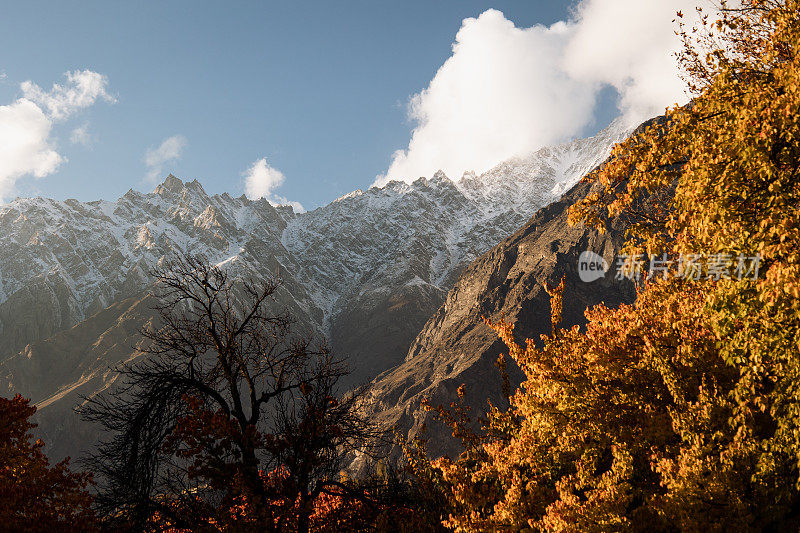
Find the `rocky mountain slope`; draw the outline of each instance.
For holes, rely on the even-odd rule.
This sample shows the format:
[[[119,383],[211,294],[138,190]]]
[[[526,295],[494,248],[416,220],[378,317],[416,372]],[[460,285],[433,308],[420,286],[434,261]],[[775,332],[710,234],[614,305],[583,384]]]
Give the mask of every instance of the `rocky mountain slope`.
[[[615,280],[615,257],[623,242],[625,226],[618,220],[610,220],[604,234],[580,225],[570,226],[567,222],[568,208],[589,193],[589,185],[581,181],[559,200],[541,209],[526,225],[471,264],[448,293],[444,303],[427,322],[413,342],[403,363],[377,377],[371,385],[371,393],[374,403],[371,415],[379,422],[410,436],[417,434],[425,426],[429,453],[434,456],[459,453],[461,445],[450,437],[450,431],[420,408],[421,399],[426,398],[434,405],[448,406],[457,399],[457,390],[463,383],[466,387],[465,401],[475,416],[485,412],[490,402],[496,406],[504,405],[500,374],[495,365],[498,355],[506,349],[492,330],[482,323],[481,316],[497,321],[502,317],[515,325],[515,335],[520,342],[550,332],[550,298],[544,288],[544,282],[556,286],[563,275],[565,282],[563,297],[563,327],[585,324],[584,310],[601,302],[609,306],[633,302],[635,291],[632,282]],[[591,250],[604,258],[611,267],[604,277],[589,283],[581,281],[578,274],[578,257],[584,250]],[[509,370],[512,380],[519,384],[522,373],[515,366]]]
[[[43,436],[57,447],[52,454],[74,453],[82,440],[71,411],[82,395],[91,395],[111,384],[116,374],[109,367],[136,356],[136,330],[153,316],[148,303],[149,270],[170,253],[196,253],[247,276],[279,275],[283,281],[279,304],[290,309],[302,329],[328,341],[335,350],[350,357],[355,372],[350,382],[364,382],[401,362],[416,335],[443,302],[447,291],[469,263],[522,225],[540,207],[549,203],[607,156],[613,143],[629,133],[621,123],[615,123],[594,137],[544,149],[504,163],[478,177],[469,173],[456,182],[440,173],[409,183],[392,182],[382,188],[356,191],[312,212],[297,214],[289,208],[227,195],[208,195],[196,181],[185,183],[171,175],[149,195],[131,191],[115,202],[55,201],[41,198],[19,199],[0,208],[0,390],[5,394],[20,392],[38,402]]]

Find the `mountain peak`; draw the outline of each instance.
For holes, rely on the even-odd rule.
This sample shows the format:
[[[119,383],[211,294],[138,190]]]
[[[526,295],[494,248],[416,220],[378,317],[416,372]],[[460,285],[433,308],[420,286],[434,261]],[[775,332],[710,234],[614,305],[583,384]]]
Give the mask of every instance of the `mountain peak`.
[[[165,181],[156,187],[153,192],[160,195],[167,193],[178,193],[182,191],[184,187],[184,184],[181,180],[170,173],[166,178]]]
[[[154,189],[153,193],[161,196],[172,195],[180,195],[189,192],[195,197],[203,198],[208,196],[199,181],[195,179],[191,181],[183,181],[170,173],[166,178],[164,182],[160,184]]]
[[[186,188],[190,189],[196,192],[201,194],[206,195],[206,193],[201,184],[197,179],[195,179],[190,182],[186,182],[185,184]]]
[[[357,189],[353,191],[345,194],[339,197],[332,202],[330,203],[334,203],[341,202],[350,198],[354,198],[360,196],[364,194],[362,189]]]
[[[446,292],[475,260],[509,235],[516,234],[537,209],[555,199],[554,185],[580,178],[581,172],[603,162],[615,137],[604,136],[555,148],[548,157],[520,158],[478,177],[455,182],[439,172],[415,185],[397,180],[295,217],[291,206],[273,206],[265,199],[254,201],[222,195],[208,197],[196,181],[183,181],[170,173],[151,195],[131,190],[118,202],[81,203],[32,198],[0,210],[0,361],[0,388],[44,400],[41,430],[59,445],[51,450],[57,457],[82,453],[97,437],[74,416],[73,406],[106,386],[106,370],[134,356],[134,331],[152,319],[148,298],[121,323],[115,309],[127,314],[133,300],[149,292],[153,280],[147,273],[169,257],[188,252],[236,269],[236,277],[258,279],[273,271],[284,280],[276,303],[297,318],[299,331],[328,343],[354,363],[350,384],[365,382],[401,362],[426,322],[447,301],[447,324],[469,323],[473,312],[471,280],[464,283],[457,305],[446,299]],[[558,218],[547,241],[526,240],[533,251],[523,253],[513,242],[503,249],[501,267],[485,267],[492,272],[504,271],[508,261],[555,269],[555,261],[540,261],[540,249],[550,251],[552,236],[565,234]],[[114,346],[85,337],[97,350],[75,345],[69,332],[81,323],[90,337],[114,324]],[[542,292],[520,282],[513,298],[540,297]],[[26,345],[37,346],[50,340],[49,351],[15,357]],[[480,367],[443,356],[454,369]],[[388,386],[409,398],[419,396],[398,388],[399,379]],[[505,276],[490,275],[486,283],[504,283]],[[41,328],[30,328],[28,322],[33,311]],[[431,343],[446,338],[431,329]],[[582,244],[580,230],[572,228],[572,235]],[[380,344],[360,341],[380,336]],[[491,254],[481,265],[495,264]],[[38,368],[53,369],[45,374],[36,374]],[[62,354],[64,345],[70,348],[67,359]],[[486,298],[479,309],[490,309]],[[428,360],[428,347],[419,355]],[[529,307],[541,309],[538,299]],[[479,344],[463,344],[478,351]]]

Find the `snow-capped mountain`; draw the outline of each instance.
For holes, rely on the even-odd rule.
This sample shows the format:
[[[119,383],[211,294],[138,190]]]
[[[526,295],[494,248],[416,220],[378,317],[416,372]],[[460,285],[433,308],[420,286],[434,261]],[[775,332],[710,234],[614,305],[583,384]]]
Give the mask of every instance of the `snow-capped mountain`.
[[[612,145],[631,132],[622,122],[615,122],[596,136],[542,149],[505,162],[479,176],[469,173],[454,181],[440,172],[412,183],[392,182],[381,188],[355,191],[310,212],[297,214],[288,206],[271,206],[267,201],[207,194],[197,181],[185,183],[171,175],[148,195],[131,190],[115,202],[56,201],[42,198],[18,199],[0,208],[0,388],[5,393],[18,391],[38,402],[57,396],[100,368],[108,368],[105,354],[83,362],[80,373],[42,385],[32,368],[47,372],[48,362],[36,359],[38,347],[68,329],[94,331],[86,323],[126,299],[141,301],[150,283],[148,271],[169,254],[192,252],[251,276],[278,274],[284,282],[280,300],[304,327],[327,339],[335,350],[350,357],[355,371],[352,381],[365,381],[402,361],[412,340],[439,306],[460,273],[470,262],[522,226],[541,207],[551,202],[609,155]],[[118,360],[124,360],[134,348],[119,346]]]

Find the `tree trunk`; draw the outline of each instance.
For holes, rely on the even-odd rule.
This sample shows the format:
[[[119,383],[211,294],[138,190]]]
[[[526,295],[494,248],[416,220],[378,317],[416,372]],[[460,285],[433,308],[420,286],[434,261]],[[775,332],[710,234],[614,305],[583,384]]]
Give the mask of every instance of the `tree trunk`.
[[[308,495],[305,494],[301,494],[301,500],[298,513],[298,533],[308,533],[310,530],[310,511],[311,503],[308,499]]]

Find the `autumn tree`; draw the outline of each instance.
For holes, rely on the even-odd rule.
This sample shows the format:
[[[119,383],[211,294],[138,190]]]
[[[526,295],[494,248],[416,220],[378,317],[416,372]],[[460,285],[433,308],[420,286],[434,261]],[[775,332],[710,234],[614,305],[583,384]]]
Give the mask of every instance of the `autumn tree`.
[[[664,210],[641,227],[628,249],[633,253],[665,253],[675,259],[701,253],[721,260],[722,267],[733,274],[739,266],[736,256],[759,256],[759,270],[741,279],[720,279],[704,300],[725,361],[738,369],[736,423],[747,432],[751,421],[767,418],[770,422],[752,435],[763,449],[757,470],[766,477],[789,467],[800,468],[800,335],[800,158],[800,3],[795,0],[745,0],[739,8],[723,7],[721,19],[712,23],[705,17],[700,31],[682,31],[686,45],[680,58],[696,96],[690,105],[669,110],[664,121],[641,132],[615,149],[611,162],[588,179],[598,182],[597,192],[574,211],[573,218],[599,224],[602,213],[625,214],[639,197],[673,186],[675,194]]]
[[[28,401],[17,394],[13,399],[0,398],[0,529],[7,531],[91,531],[97,529],[91,506],[92,499],[87,489],[91,479],[90,474],[70,472],[68,458],[52,466],[42,450],[44,443],[39,439],[34,441],[30,430],[36,426],[30,420],[36,410]]]
[[[573,328],[521,345],[512,337],[513,326],[502,322],[491,324],[527,377],[506,410],[492,409],[479,441],[459,457],[425,463],[416,471],[448,498],[445,523],[455,531],[485,531],[752,530],[796,530],[800,524],[800,327],[800,54],[800,3],[794,0],[746,0],[738,7],[722,6],[720,21],[702,15],[698,30],[681,30],[686,45],[680,58],[695,96],[690,105],[669,110],[614,149],[610,161],[585,179],[594,182],[593,193],[570,213],[573,222],[586,222],[603,231],[608,215],[624,217],[632,223],[627,254],[658,254],[674,266],[664,279],[651,280],[639,289],[636,304],[615,310],[600,306],[588,311],[586,332]],[[705,270],[698,279],[678,279],[683,259],[701,254],[717,261],[716,276]],[[758,257],[759,270],[736,275],[739,257]]]
[[[599,306],[587,312],[589,323],[585,332],[576,327],[543,337],[542,349],[530,340],[524,346],[514,341],[512,325],[502,322],[491,324],[527,377],[512,398],[509,410],[491,409],[479,446],[471,446],[457,459],[442,458],[431,463],[427,474],[446,493],[449,503],[447,525],[457,531],[577,530],[581,531],[654,530],[718,528],[741,531],[798,525],[793,506],[799,503],[791,468],[774,473],[767,484],[755,482],[759,454],[758,443],[729,423],[738,406],[733,396],[739,374],[721,358],[710,320],[704,310],[705,286],[661,280],[641,291],[635,304],[615,310]]]
[[[170,262],[154,272],[160,320],[144,329],[146,359],[123,370],[124,387],[114,396],[92,400],[85,416],[100,423],[114,436],[90,459],[103,485],[97,501],[104,514],[125,527],[273,531],[308,531],[315,503],[322,494],[350,500],[366,499],[337,477],[349,453],[367,450],[368,442],[379,432],[359,417],[356,409],[360,394],[340,395],[335,385],[347,370],[326,348],[314,348],[309,341],[292,337],[290,316],[273,311],[278,282],[233,279],[229,271],[189,256]]]

